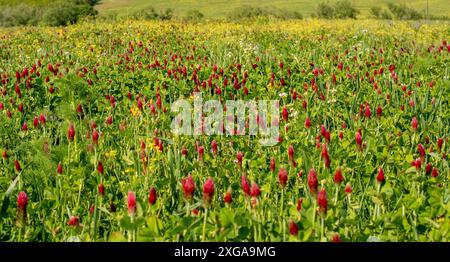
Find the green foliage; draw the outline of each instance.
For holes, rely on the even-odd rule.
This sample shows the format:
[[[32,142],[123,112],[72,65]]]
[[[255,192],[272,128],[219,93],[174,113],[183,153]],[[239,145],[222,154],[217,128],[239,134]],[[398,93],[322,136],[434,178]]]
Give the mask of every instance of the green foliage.
[[[141,9],[136,11],[130,15],[131,18],[138,19],[150,20],[157,19],[159,15],[158,14],[153,7],[146,7],[148,8]]]
[[[159,13],[152,7],[146,7],[146,8],[138,10],[134,12],[131,15],[127,16],[134,19],[153,20],[168,20],[172,19],[173,14],[173,10],[169,8]]]
[[[317,17],[321,18],[330,19],[334,18],[335,16],[335,11],[333,6],[327,2],[328,3],[323,2],[318,4],[316,12]]]
[[[204,18],[204,14],[197,10],[190,10],[184,18],[184,20],[189,21],[193,21],[197,22],[203,19]]]
[[[160,13],[159,15],[159,19],[162,20],[168,20],[172,19],[173,15],[173,9],[169,8],[168,7],[165,11]]]
[[[286,10],[271,6],[272,7],[260,7],[244,6],[239,8],[238,8],[228,14],[228,19],[232,20],[236,20],[249,19],[259,17],[272,17],[278,19],[284,20],[295,19],[302,19],[302,15],[299,12]]]
[[[347,0],[342,0],[344,1],[340,1],[336,2],[334,9],[335,9],[335,17],[339,19],[344,19],[349,18],[356,19],[356,17],[360,12],[361,11],[357,10],[351,2]]]
[[[62,3],[51,7],[46,10],[42,17],[42,22],[47,25],[54,26],[59,26],[63,25],[63,26],[76,23],[81,17],[85,17],[91,15],[96,15],[96,10],[92,9],[90,5],[82,4],[84,5],[78,5],[68,2],[70,3]]]
[[[357,15],[361,12],[359,10],[355,8],[351,2],[347,0],[342,0],[344,1],[338,1],[333,5],[328,2],[323,2],[318,4],[316,11],[316,16],[320,18],[331,19],[345,19],[349,18],[356,19]]]
[[[432,15],[432,14],[427,17],[420,12],[413,8],[409,7],[404,4],[398,4],[390,3],[386,6],[389,8],[385,9],[377,6],[370,7],[370,13],[372,18],[388,20],[394,19],[403,20],[419,20],[425,18],[431,20],[449,20],[450,18],[449,16],[441,15]]]
[[[373,18],[381,18],[382,12],[382,11],[381,7],[377,6],[374,6],[370,8],[370,13]]]
[[[423,19],[423,15],[418,11],[412,8],[407,6],[404,4],[400,4],[388,3],[388,8],[393,15],[394,18],[402,20],[414,20]]]
[[[385,20],[391,20],[393,18],[391,13],[387,10],[383,10],[383,12],[381,14],[381,18]]]

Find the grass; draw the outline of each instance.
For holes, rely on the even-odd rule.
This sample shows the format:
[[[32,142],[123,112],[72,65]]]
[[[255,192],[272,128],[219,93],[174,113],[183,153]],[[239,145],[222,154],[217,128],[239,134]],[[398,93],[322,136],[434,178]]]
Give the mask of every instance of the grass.
[[[158,10],[162,10],[168,8],[174,9],[175,15],[184,15],[191,10],[198,10],[206,16],[210,18],[217,17],[224,17],[230,12],[240,7],[245,6],[266,7],[275,6],[279,8],[300,12],[305,18],[315,11],[317,4],[322,1],[302,0],[250,0],[246,1],[234,0],[153,0],[102,0],[97,7],[100,13],[117,12],[122,15],[125,15],[139,9],[151,6]],[[427,0],[357,0],[351,0],[354,4],[361,12],[360,17],[369,17],[370,8],[374,6],[386,7],[386,4],[390,2],[405,4],[418,10],[425,13],[426,4]],[[429,0],[429,13],[440,16],[445,15],[450,16],[450,3],[446,0]],[[337,1],[335,0],[329,0],[330,3]]]

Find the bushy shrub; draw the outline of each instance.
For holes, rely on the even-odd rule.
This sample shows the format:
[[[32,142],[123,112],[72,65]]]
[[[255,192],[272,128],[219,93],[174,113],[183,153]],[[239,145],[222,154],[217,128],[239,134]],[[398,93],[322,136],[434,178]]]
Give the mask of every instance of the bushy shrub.
[[[334,8],[331,4],[323,2],[317,6],[316,13],[317,17],[321,18],[330,19],[334,18]]]
[[[335,11],[335,18],[341,19],[352,18],[352,19],[356,19],[356,16],[360,13],[358,9],[355,8],[351,2],[347,0],[343,0],[343,1],[337,1],[334,7]]]
[[[185,21],[199,21],[203,19],[204,15],[204,14],[197,10],[192,10],[188,11],[186,16],[184,18]]]
[[[372,7],[370,10],[372,16],[379,19],[385,19],[389,20],[395,18],[395,19],[404,20],[419,20],[424,18],[423,14],[416,10],[403,4],[399,4],[389,3],[387,5],[388,9],[383,9],[379,7]],[[441,18],[445,19],[445,17]]]
[[[318,4],[316,11],[316,16],[320,18],[329,19],[344,19],[349,18],[356,19],[357,15],[360,13],[359,10],[354,7],[352,3],[347,0],[342,0],[344,1],[339,1],[337,2],[333,5],[327,2],[323,2]]]
[[[328,2],[322,2],[318,4],[316,8],[316,15],[318,18],[329,19],[335,18],[334,17],[334,9],[332,5]]]
[[[169,8],[168,8],[164,11],[159,13],[152,7],[147,7],[143,9],[140,9],[131,14],[129,17],[136,19],[153,20],[159,19],[160,20],[168,20],[172,19],[173,15],[173,10]]]
[[[431,20],[450,20],[450,17],[446,16],[442,16],[430,15],[430,14],[426,17],[420,12],[414,9],[403,4],[396,4],[390,3],[387,5],[388,9],[387,10],[379,7],[371,7],[371,15],[376,18],[381,19],[390,20],[394,18],[401,20],[419,20],[425,18]]]
[[[235,9],[235,10],[228,15],[228,18],[236,20],[247,18],[250,18],[262,16],[266,15],[262,8],[257,7],[243,6],[245,7]]]
[[[381,18],[387,20],[391,20],[393,18],[391,13],[387,10],[384,10],[381,14]]]
[[[173,9],[169,8],[168,7],[165,11],[160,13],[159,15],[159,19],[162,20],[168,20],[172,19],[173,15]]]
[[[131,16],[132,18],[139,19],[151,20],[156,19],[158,18],[158,14],[153,7],[149,7],[135,11]]]
[[[388,7],[390,11],[396,19],[405,20],[414,20],[423,19],[423,15],[418,11],[405,5],[406,4],[398,4],[390,3],[389,2]]]
[[[53,26],[57,26],[73,24],[77,22],[81,18],[90,15],[95,15],[96,11],[89,5],[85,4],[81,5],[77,5],[76,3],[66,2],[68,3],[61,3],[51,7],[47,9],[44,13],[42,17],[42,22],[47,25]]]
[[[279,19],[285,20],[292,19],[302,19],[303,17],[299,12],[282,9],[275,7],[258,7],[245,6],[234,9],[235,10],[228,14],[228,19],[232,20],[236,20],[249,19],[259,17],[273,17]]]
[[[373,18],[377,18],[377,19],[381,18],[382,12],[382,11],[381,7],[377,6],[375,6],[370,8],[370,14]]]

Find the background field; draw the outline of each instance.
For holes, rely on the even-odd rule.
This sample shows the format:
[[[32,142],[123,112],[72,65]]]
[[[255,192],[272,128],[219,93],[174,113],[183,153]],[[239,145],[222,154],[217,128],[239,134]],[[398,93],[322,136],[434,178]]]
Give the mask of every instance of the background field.
[[[291,11],[297,11],[306,17],[310,16],[315,10],[318,4],[325,1],[291,0],[249,0],[247,1],[233,0],[151,0],[102,0],[97,7],[100,13],[107,13],[112,11],[116,11],[122,14],[126,14],[145,7],[153,7],[157,9],[173,8],[176,15],[183,15],[191,10],[197,10],[201,12],[207,17],[224,17],[230,12],[237,8],[246,6],[263,7],[267,7],[274,6],[283,9],[287,9]],[[361,12],[360,17],[367,17],[371,7],[376,6],[384,7],[389,2],[405,4],[418,10],[424,12],[426,7],[427,0],[414,0],[410,1],[404,0],[365,0],[357,1],[353,0],[352,2]],[[450,15],[450,3],[446,0],[429,0],[429,13],[435,15]],[[336,2],[335,0],[331,0],[330,3]]]

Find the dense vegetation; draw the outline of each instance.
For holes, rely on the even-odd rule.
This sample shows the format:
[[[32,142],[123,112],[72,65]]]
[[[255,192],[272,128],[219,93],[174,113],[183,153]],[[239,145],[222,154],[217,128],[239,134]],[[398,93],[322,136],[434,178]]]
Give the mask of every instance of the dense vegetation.
[[[432,23],[310,19],[294,21],[268,21],[243,24],[222,22],[190,23],[171,21],[84,22],[64,27],[26,27],[0,30],[0,241],[353,241],[450,241],[450,167],[448,162],[450,130],[449,35],[450,26],[447,22]],[[194,92],[201,92],[204,100],[279,100],[280,114],[269,119],[280,132],[276,146],[260,146],[259,138],[239,129],[231,129],[235,135],[217,135],[179,136],[172,133],[171,123],[175,116],[171,111],[172,103],[180,97],[190,101]]]

